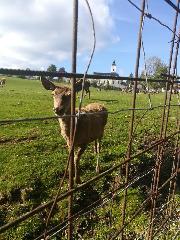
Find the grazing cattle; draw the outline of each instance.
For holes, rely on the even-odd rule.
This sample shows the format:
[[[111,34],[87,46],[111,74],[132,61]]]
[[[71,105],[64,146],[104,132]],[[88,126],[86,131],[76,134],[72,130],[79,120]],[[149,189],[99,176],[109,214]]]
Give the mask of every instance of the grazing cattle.
[[[179,93],[178,89],[172,89],[172,94],[178,94]]]
[[[104,129],[107,122],[108,113],[106,108],[102,105],[98,103],[92,103],[81,109],[82,114],[79,117],[77,122],[75,138],[74,139],[74,146],[78,148],[77,153],[75,157],[74,163],[75,167],[75,182],[80,184],[79,164],[80,158],[89,143],[95,141],[95,149],[97,154],[101,153],[100,152],[100,142],[102,138],[104,133]],[[60,87],[56,86],[48,80],[41,78],[42,84],[46,90],[52,90],[52,93],[54,101],[54,111],[57,116],[65,116],[58,119],[60,124],[61,134],[66,141],[69,149],[70,149],[70,123],[71,117],[69,116],[71,113],[71,92],[70,88],[64,87]],[[97,158],[96,172],[99,172],[99,158]]]
[[[104,85],[100,82],[98,82],[97,85],[97,90],[100,91],[102,90],[103,86]]]
[[[77,93],[82,90],[82,87],[83,79],[81,79],[77,81],[75,85],[75,89],[76,93]],[[85,81],[84,84],[84,89],[86,93],[85,95],[85,97],[88,92],[89,95],[89,100],[90,98],[90,88],[89,90],[90,86],[90,82],[89,81]]]

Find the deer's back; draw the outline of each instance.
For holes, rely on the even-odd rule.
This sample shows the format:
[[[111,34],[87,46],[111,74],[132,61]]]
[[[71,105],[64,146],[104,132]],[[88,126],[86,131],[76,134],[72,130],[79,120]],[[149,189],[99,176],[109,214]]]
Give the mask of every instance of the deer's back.
[[[75,141],[75,145],[77,146],[83,144],[87,144],[97,139],[101,139],[103,137],[104,129],[105,126],[107,122],[107,118],[108,116],[107,109],[102,105],[97,103],[93,103],[88,105],[82,109],[82,113],[78,121],[77,130]]]

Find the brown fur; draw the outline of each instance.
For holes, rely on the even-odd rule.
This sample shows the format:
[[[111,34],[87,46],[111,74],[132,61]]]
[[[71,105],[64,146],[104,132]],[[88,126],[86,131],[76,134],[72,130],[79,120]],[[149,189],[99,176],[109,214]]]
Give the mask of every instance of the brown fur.
[[[75,88],[76,93],[78,94],[78,92],[82,90],[82,87],[83,79],[80,79],[76,81]],[[90,98],[90,88],[89,90],[90,86],[90,82],[89,81],[85,81],[84,84],[84,91],[86,92],[85,95],[85,97],[88,93],[89,96],[89,100]]]
[[[104,130],[104,128],[107,122],[107,116],[108,118],[107,110],[103,105],[96,103],[92,103],[81,109],[81,114],[79,120],[78,118],[77,130],[75,138],[75,146],[80,146],[84,144],[87,144],[98,139],[99,139],[100,141],[103,136]],[[70,135],[70,116],[69,118],[65,118],[61,119],[61,117],[59,120],[61,128],[61,133],[67,142],[67,143],[69,147]],[[70,114],[70,110],[66,113]],[[77,109],[76,112],[77,114]]]
[[[96,152],[99,153],[100,151],[100,145],[99,143],[104,133],[104,129],[107,122],[108,113],[106,108],[102,105],[98,103],[92,103],[81,109],[81,114],[78,119],[74,145],[79,148],[75,157],[75,179],[76,183],[80,183],[79,165],[79,161],[81,156],[89,143],[94,141],[98,142],[98,146],[96,143]],[[52,83],[47,80],[43,81],[42,79],[43,86],[48,90],[53,90],[52,94],[54,99],[54,109],[56,114],[65,116],[66,115],[70,115],[71,111],[71,105],[70,107],[71,99],[71,90],[66,87],[57,87]],[[68,147],[70,147],[70,122],[71,120],[70,117],[58,118],[60,124],[61,130],[61,134],[67,143]],[[99,170],[99,163],[97,160],[97,165],[96,169]],[[77,114],[77,109],[76,112]]]

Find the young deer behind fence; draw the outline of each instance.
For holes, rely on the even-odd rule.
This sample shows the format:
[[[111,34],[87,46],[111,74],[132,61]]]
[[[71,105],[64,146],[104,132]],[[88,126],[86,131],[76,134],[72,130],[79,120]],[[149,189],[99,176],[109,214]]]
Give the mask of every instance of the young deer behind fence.
[[[79,162],[82,155],[86,149],[89,143],[95,141],[95,148],[97,155],[98,153],[97,160],[96,171],[99,172],[99,164],[100,142],[104,133],[104,129],[107,122],[108,114],[107,110],[102,104],[96,103],[92,103],[81,109],[81,113],[77,120],[76,131],[74,142],[74,146],[78,148],[75,158],[74,162],[75,168],[75,183],[81,183],[79,171]],[[62,118],[58,118],[60,125],[61,130],[61,134],[66,141],[69,149],[70,149],[70,127],[71,117],[69,116],[71,113],[71,89],[66,87],[60,87],[55,85],[47,79],[43,78],[41,80],[42,84],[46,90],[52,90],[52,93],[54,101],[54,111],[57,116],[65,116]]]

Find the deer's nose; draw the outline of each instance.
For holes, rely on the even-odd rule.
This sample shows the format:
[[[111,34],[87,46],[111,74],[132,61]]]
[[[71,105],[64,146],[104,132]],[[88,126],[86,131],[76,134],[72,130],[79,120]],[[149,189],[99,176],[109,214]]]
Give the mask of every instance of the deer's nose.
[[[56,109],[54,106],[53,110],[55,114],[59,115],[63,115],[64,113],[64,109],[62,107],[61,109],[57,107]]]

